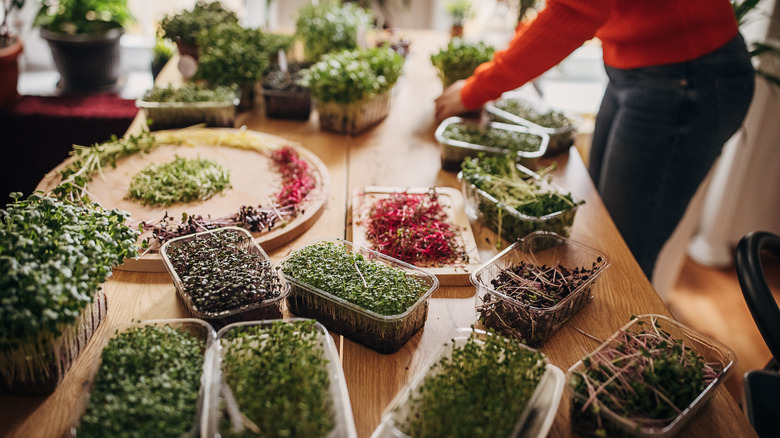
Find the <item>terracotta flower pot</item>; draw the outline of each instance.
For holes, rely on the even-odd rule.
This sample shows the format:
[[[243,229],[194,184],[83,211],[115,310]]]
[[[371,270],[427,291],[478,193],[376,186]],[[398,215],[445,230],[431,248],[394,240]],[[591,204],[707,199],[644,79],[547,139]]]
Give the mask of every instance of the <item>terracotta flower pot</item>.
[[[19,70],[18,58],[23,50],[23,45],[20,39],[16,37],[12,37],[12,43],[8,46],[0,48],[0,108],[9,106],[15,102],[19,97],[17,89]]]

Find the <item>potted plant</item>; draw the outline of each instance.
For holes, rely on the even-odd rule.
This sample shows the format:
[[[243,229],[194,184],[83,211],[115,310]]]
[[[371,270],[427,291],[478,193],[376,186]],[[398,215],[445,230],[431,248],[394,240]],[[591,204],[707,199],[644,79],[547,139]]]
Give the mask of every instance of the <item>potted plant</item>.
[[[280,268],[291,285],[288,307],[293,314],[303,317],[317,319],[330,330],[382,353],[393,353],[402,347],[424,324],[427,316],[428,300],[439,284],[435,276],[424,270],[346,241],[320,240],[294,252],[280,263]]]
[[[0,25],[0,108],[8,106],[18,99],[19,95],[17,89],[19,70],[18,58],[23,50],[23,45],[21,39],[10,30],[10,17],[24,5],[24,0],[2,0],[3,8],[3,19]]]
[[[270,68],[263,77],[262,90],[264,101],[265,115],[270,118],[276,118],[302,120],[308,120],[311,112],[311,97],[308,87],[301,84],[304,70],[311,65],[305,63],[291,62],[282,66],[278,64]]]
[[[248,29],[236,23],[220,24],[204,32],[198,37],[199,51],[198,69],[192,79],[205,81],[209,86],[236,86],[239,91],[240,108],[251,108],[254,104],[254,92],[255,86],[261,79],[270,62],[265,39],[263,33],[257,29]]]
[[[436,53],[431,55],[431,62],[437,70],[443,86],[445,88],[458,80],[467,78],[472,75],[475,70],[479,65],[492,59],[494,51],[494,48],[482,42],[473,42],[464,40],[461,38],[454,38],[449,42],[447,46]]]
[[[128,214],[117,210],[104,210],[96,204],[73,205],[37,192],[23,200],[20,193],[10,194],[14,201],[0,212],[0,247],[2,251],[0,262],[0,376],[0,391],[24,394],[45,394],[53,391],[105,316],[107,308],[106,297],[99,287],[111,274],[112,268],[122,263],[126,257],[135,257],[137,232],[125,225]]]
[[[179,51],[180,55],[192,57],[196,62],[198,58],[198,38],[201,33],[220,24],[238,24],[238,18],[235,12],[226,8],[218,1],[211,2],[199,1],[191,9],[181,11],[175,14],[164,16],[160,23],[163,38],[169,39],[175,42]]]
[[[41,37],[48,43],[61,78],[58,87],[68,92],[112,91],[118,88],[121,62],[120,38],[124,34],[126,25],[134,20],[126,0],[44,0],[33,23],[40,28]]]
[[[309,87],[311,95],[315,100],[315,107],[318,113],[321,128],[338,133],[355,134],[362,132],[386,117],[389,112],[392,88],[399,78],[404,62],[401,56],[387,47],[369,49],[347,50],[323,56],[322,60],[314,65],[304,73],[303,83]]]
[[[338,1],[329,0],[316,4],[307,4],[300,9],[296,21],[296,34],[303,40],[304,58],[307,62],[318,62],[323,54],[358,48],[358,38],[362,28],[367,28],[371,22],[371,15],[363,9],[351,2],[342,4]]]
[[[463,36],[464,26],[466,19],[470,18],[472,14],[472,9],[471,0],[450,0],[445,4],[446,11],[451,21],[451,27],[450,34],[452,38],[461,37]]]
[[[232,324],[219,331],[218,338],[221,362],[214,376],[215,383],[221,383],[221,400],[209,409],[209,425],[215,436],[330,437],[356,438],[356,433],[343,372],[335,344],[325,328],[314,320],[297,319],[258,321]]]

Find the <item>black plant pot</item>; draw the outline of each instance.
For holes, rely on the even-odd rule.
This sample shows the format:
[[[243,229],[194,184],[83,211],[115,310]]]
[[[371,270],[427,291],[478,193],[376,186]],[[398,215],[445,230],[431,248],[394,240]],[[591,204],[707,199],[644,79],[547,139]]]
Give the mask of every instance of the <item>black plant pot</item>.
[[[117,91],[120,86],[120,39],[124,32],[123,27],[113,27],[104,32],[97,34],[67,34],[41,29],[41,37],[48,42],[57,68],[61,77],[57,87],[67,92],[108,92]]]

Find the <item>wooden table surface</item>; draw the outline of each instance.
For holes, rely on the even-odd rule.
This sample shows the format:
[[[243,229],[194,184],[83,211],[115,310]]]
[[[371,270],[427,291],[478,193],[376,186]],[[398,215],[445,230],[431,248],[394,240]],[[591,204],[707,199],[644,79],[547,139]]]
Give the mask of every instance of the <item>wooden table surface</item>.
[[[434,101],[441,91],[440,82],[429,60],[430,54],[446,44],[446,35],[429,31],[410,31],[411,53],[394,94],[391,113],[383,122],[365,133],[352,137],[320,131],[315,114],[308,122],[266,120],[261,110],[239,114],[235,125],[280,136],[299,143],[320,157],[330,171],[331,191],[325,211],[312,227],[291,243],[270,253],[274,262],[315,239],[325,237],[346,237],[350,197],[354,190],[371,185],[396,186],[442,186],[459,187],[455,174],[440,170],[439,151],[433,135],[436,125],[433,117]],[[552,337],[541,349],[553,364],[565,371],[597,344],[579,331],[602,339],[616,331],[634,314],[653,313],[670,315],[669,311],[642,273],[607,213],[594,188],[576,148],[553,158],[558,166],[554,181],[587,202],[577,213],[571,238],[605,253],[612,264],[600,277],[595,299]],[[188,317],[167,273],[115,272],[105,285],[109,307],[108,316],[54,393],[46,397],[0,396],[0,432],[8,436],[29,437],[61,436],[73,421],[90,364],[98,358],[99,340],[108,335],[114,325],[132,320]],[[336,335],[359,438],[368,437],[379,423],[381,414],[390,401],[409,379],[449,337],[454,329],[475,323],[475,289],[468,287],[441,287],[432,297],[425,326],[398,353],[383,355]],[[687,437],[734,437],[755,435],[732,397],[723,386],[681,434]],[[569,403],[565,392],[549,436],[564,437],[573,435],[569,422]],[[494,234],[476,224],[472,224],[483,262],[495,253]],[[163,73],[163,80],[180,81],[171,63]],[[130,131],[141,129],[141,116]]]

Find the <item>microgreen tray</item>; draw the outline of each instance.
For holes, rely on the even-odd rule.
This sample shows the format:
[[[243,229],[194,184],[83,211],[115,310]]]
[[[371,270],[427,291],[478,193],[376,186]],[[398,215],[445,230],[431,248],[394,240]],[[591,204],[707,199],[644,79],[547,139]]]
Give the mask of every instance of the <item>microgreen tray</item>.
[[[487,103],[484,108],[483,113],[487,120],[499,121],[524,126],[547,133],[549,136],[549,144],[544,155],[547,156],[558,154],[567,150],[574,142],[574,138],[576,134],[576,127],[573,123],[569,123],[563,126],[555,127],[543,126],[523,117],[504,110],[497,107],[502,101],[513,101],[535,113],[542,114],[555,110],[542,103],[534,103],[529,100],[518,97],[508,93],[498,100],[494,102]]]
[[[292,289],[287,299],[289,310],[297,316],[316,319],[331,331],[343,335],[353,341],[382,353],[393,353],[402,347],[426,322],[429,298],[439,286],[439,281],[435,276],[427,271],[361,246],[339,239],[327,240],[323,239],[309,244],[307,248],[323,245],[332,245],[342,249],[349,256],[376,266],[378,270],[391,270],[400,272],[407,281],[421,284],[425,288],[408,307],[396,313],[388,314],[381,314],[336,295],[338,291],[321,289],[292,275],[288,266],[302,250],[294,252],[279,263]],[[374,295],[371,301],[394,303],[396,298],[374,294],[376,290],[369,287],[367,283],[376,280],[369,275],[367,280],[359,270],[358,272],[364,281],[364,293]],[[320,259],[311,261],[315,266],[333,261]],[[343,266],[351,270],[355,264]]]
[[[488,333],[482,330],[465,328],[455,330],[450,341],[439,348],[424,367],[420,369],[395,397],[384,411],[380,423],[371,436],[373,438],[405,438],[410,437],[404,431],[411,414],[409,405],[412,398],[420,398],[420,389],[426,379],[435,376],[440,372],[435,367],[442,359],[451,357],[455,348],[461,349],[469,340],[470,336],[475,336],[477,345],[483,348],[488,336],[494,336],[517,345],[517,341],[504,338],[500,335]],[[507,437],[543,438],[547,436],[556,414],[564,388],[564,373],[558,368],[545,360],[543,374],[524,407],[514,421],[512,431]],[[473,405],[473,410],[463,414],[474,417],[479,417],[480,405]],[[519,348],[536,351],[520,343]],[[522,369],[520,372],[527,375],[528,371]],[[441,421],[446,422],[449,418],[442,418]]]
[[[291,372],[290,358],[285,352],[285,348],[272,342],[269,337],[276,333],[277,338],[289,335],[288,331],[272,331],[273,324],[288,325],[313,323],[312,331],[316,336],[312,353],[321,358],[304,365],[318,368],[309,372],[298,368],[295,373],[302,373],[313,381],[282,379],[286,376],[278,376],[276,389],[292,396],[287,402],[299,396],[304,398],[306,391],[311,391],[322,383],[313,376],[318,373],[320,378],[327,374],[327,393],[324,397],[329,407],[332,428],[324,436],[331,438],[353,438],[357,437],[349,396],[343,371],[337,349],[333,340],[323,325],[313,320],[292,318],[283,320],[242,322],[231,324],[221,329],[217,335],[219,352],[216,356],[217,362],[213,370],[212,381],[222,389],[213,393],[215,400],[209,404],[208,417],[209,436],[233,436],[234,428],[245,428],[249,423],[239,421],[240,425],[234,424],[230,417],[247,417],[244,408],[233,393],[225,376],[227,352],[231,349],[242,345],[235,340],[240,339],[243,343],[248,338],[252,340],[259,335],[266,338],[271,349],[263,360],[272,360],[280,353],[279,366]],[[264,405],[265,410],[282,409],[275,416],[298,416],[310,418],[315,415],[311,412],[301,412],[298,407],[290,412],[284,412],[285,406]],[[256,357],[264,348],[255,352],[256,345],[250,343],[251,349],[235,351],[243,361],[261,360]],[[289,430],[285,433],[301,434],[306,430],[301,419],[295,426],[304,430]],[[250,379],[272,377],[253,372],[248,375]],[[257,388],[257,397],[263,397],[270,388]],[[275,422],[272,411],[264,420],[270,423]],[[269,431],[270,436],[281,436],[283,431]],[[318,406],[317,404],[309,405],[312,401],[307,397],[306,406]],[[304,388],[298,391],[291,385],[298,385]],[[280,342],[290,343],[286,339]]]
[[[283,277],[271,264],[269,258],[263,249],[257,244],[248,230],[237,227],[225,227],[168,240],[160,249],[160,254],[165,266],[171,277],[178,293],[184,302],[188,310],[193,317],[203,319],[218,328],[234,322],[242,321],[281,318],[284,300],[291,287],[285,282]],[[193,301],[193,290],[188,290],[170,255],[171,249],[180,247],[196,240],[217,236],[239,236],[238,251],[243,251],[256,256],[262,263],[267,264],[268,274],[273,281],[272,286],[276,291],[267,291],[267,284],[263,284],[259,292],[275,294],[273,297],[255,301],[247,299],[247,304],[240,304],[226,309],[215,311],[204,308],[198,308]],[[241,272],[242,267],[235,267],[236,272]],[[241,293],[250,293],[243,290]],[[207,292],[213,294],[214,290]]]
[[[459,171],[457,178],[461,182],[466,208],[466,213],[471,221],[479,220],[485,224],[503,239],[512,242],[534,231],[551,231],[564,237],[568,237],[581,201],[574,199],[572,207],[554,212],[541,216],[530,216],[521,212],[498,201],[495,197],[465,180]],[[539,180],[542,185],[562,194],[566,192],[561,188],[553,184],[541,180],[539,175],[521,165],[516,165],[519,172],[527,177]]]
[[[461,162],[467,157],[476,157],[480,154],[489,155],[501,155],[511,153],[509,149],[489,144],[477,144],[446,137],[447,128],[453,125],[464,125],[485,130],[494,129],[527,135],[530,138],[539,138],[539,148],[531,151],[518,150],[516,153],[519,164],[533,168],[537,165],[538,158],[543,156],[547,150],[550,137],[547,133],[537,129],[511,124],[496,122],[490,122],[483,125],[455,116],[446,119],[440,123],[435,132],[435,137],[440,147],[441,163],[442,169],[450,171],[459,171]]]
[[[572,426],[575,431],[585,436],[596,436],[599,423],[608,436],[633,437],[670,437],[678,435],[694,416],[712,397],[718,388],[731,372],[736,361],[735,354],[726,346],[678,322],[661,315],[648,314],[635,317],[598,347],[572,366],[567,373],[567,393],[572,400],[571,409]],[[598,403],[598,414],[594,414],[592,406],[582,408],[589,397],[574,390],[575,380],[587,369],[583,361],[602,351],[608,351],[618,346],[620,342],[619,337],[625,332],[637,333],[644,330],[649,331],[656,330],[666,332],[674,341],[682,341],[683,351],[691,350],[697,352],[703,359],[718,375],[703,388],[687,406],[678,406],[679,414],[664,421],[646,419],[642,421],[629,419],[613,411],[603,403]],[[668,383],[660,380],[658,386],[664,387]],[[675,384],[685,384],[687,381]],[[646,398],[653,397],[648,394]]]
[[[194,376],[185,372],[180,353],[164,352],[165,348],[178,348],[183,346],[178,340],[169,339],[173,345],[167,346],[156,343],[155,338],[147,339],[148,343],[135,343],[114,350],[110,357],[116,368],[101,370],[105,365],[102,356],[91,365],[86,381],[90,384],[78,400],[77,416],[65,436],[75,437],[96,436],[137,436],[139,432],[127,428],[137,426],[148,431],[149,426],[143,422],[160,422],[168,427],[174,420],[185,425],[187,429],[179,438],[201,436],[206,427],[208,401],[213,398],[211,381],[216,351],[212,346],[217,337],[214,329],[205,321],[189,318],[148,320],[116,325],[102,341],[101,352],[111,345],[112,340],[130,332],[146,334],[143,330],[152,327],[163,330],[172,329],[177,333],[189,335],[189,339],[200,344],[199,349],[203,362]],[[189,396],[180,397],[175,388],[158,379],[171,379],[170,384],[189,385],[193,383],[190,378],[198,380],[197,401],[191,406]],[[163,409],[148,405],[155,400],[138,399],[143,395],[129,392],[135,387],[140,391],[152,391],[156,388],[163,401],[170,404]],[[101,389],[99,372],[111,380],[124,379],[126,386],[129,375],[140,373],[141,377],[123,388],[110,381],[106,381],[106,387]],[[139,366],[135,361],[153,360],[157,356],[158,371],[168,368],[163,374],[149,375],[148,364]],[[90,399],[97,396],[98,389],[112,395],[104,401],[98,400],[91,403],[107,403],[90,406]],[[113,409],[122,401],[135,408],[120,412]],[[85,426],[85,415],[95,417],[95,425]],[[193,411],[191,421],[186,418],[188,414],[175,411],[182,408]],[[148,418],[146,412],[154,412],[155,418]],[[115,421],[110,420],[111,415],[118,416]]]
[[[314,105],[319,117],[320,128],[324,130],[342,134],[360,134],[381,121],[389,114],[391,102],[392,89],[377,95],[371,95],[360,101],[350,103],[326,102],[314,99]]]
[[[235,116],[235,108],[238,103],[237,99],[225,102],[149,102],[139,98],[136,102],[136,106],[144,111],[146,118],[152,120],[151,126],[153,130],[182,128],[200,124],[205,124],[210,127],[232,127]]]
[[[471,274],[471,282],[477,288],[476,301],[477,316],[484,326],[496,330],[504,335],[516,338],[530,346],[539,347],[563,325],[590,302],[594,296],[594,287],[598,278],[609,265],[607,257],[599,251],[553,233],[541,231],[531,233],[499,253]],[[570,273],[575,269],[584,268],[588,269],[588,274],[578,282],[579,286],[550,307],[541,307],[523,301],[519,293],[511,297],[497,290],[493,282],[503,272],[514,266],[528,264],[550,270],[557,266],[562,266]],[[529,282],[535,279],[529,278]]]

